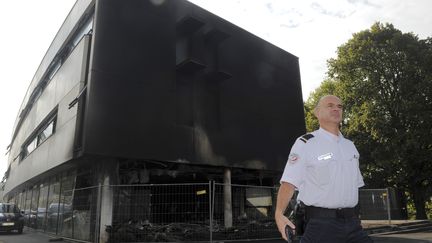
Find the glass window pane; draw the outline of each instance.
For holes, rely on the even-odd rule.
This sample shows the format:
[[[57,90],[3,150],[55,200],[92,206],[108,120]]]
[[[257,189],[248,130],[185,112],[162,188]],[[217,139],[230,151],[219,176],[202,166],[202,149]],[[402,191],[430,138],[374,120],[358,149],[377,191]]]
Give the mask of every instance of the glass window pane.
[[[30,210],[29,221],[29,226],[33,228],[36,228],[36,223],[37,213],[39,194],[39,185],[33,187],[32,197]]]
[[[60,183],[58,177],[53,177],[50,183],[48,200],[47,205],[48,205],[47,212],[47,221],[46,230],[47,232],[56,233],[57,231],[57,226],[59,210],[60,188]]]
[[[17,213],[19,212],[17,206],[13,204],[7,205],[9,204],[2,204],[0,208],[0,213]]]
[[[73,221],[73,238],[76,239],[88,241],[91,241],[92,236],[92,232],[94,232],[95,222],[95,213],[91,212],[96,209],[97,193],[97,188],[93,188],[95,181],[94,171],[90,168],[81,168],[79,172],[76,177],[76,183],[74,192],[73,197],[73,215],[74,213]]]
[[[53,134],[54,128],[54,121],[51,121],[49,125],[38,135],[38,145],[44,142],[47,138]]]
[[[59,208],[59,234],[65,237],[72,238],[72,226],[73,222],[72,217],[72,201],[73,191],[75,184],[75,174],[69,174],[63,177],[62,176],[61,189],[61,194]]]
[[[41,184],[40,189],[39,201],[38,205],[37,214],[37,228],[40,229],[44,230],[45,229],[47,214],[47,206],[48,194],[49,184],[47,183],[43,184]]]
[[[19,207],[22,211],[23,210],[25,209],[25,198],[26,194],[24,190],[23,192],[20,192]]]
[[[25,157],[33,151],[37,146],[36,139],[33,139],[26,147],[26,152],[25,150],[26,155],[23,157]]]
[[[56,66],[50,71],[48,79],[51,80],[59,69],[60,69],[61,65],[62,65],[61,62],[57,61],[59,62],[55,63]]]
[[[24,209],[25,225],[28,226],[29,226],[30,213],[31,203],[32,190],[33,191],[30,187],[30,189],[26,190],[26,194],[25,201]]]

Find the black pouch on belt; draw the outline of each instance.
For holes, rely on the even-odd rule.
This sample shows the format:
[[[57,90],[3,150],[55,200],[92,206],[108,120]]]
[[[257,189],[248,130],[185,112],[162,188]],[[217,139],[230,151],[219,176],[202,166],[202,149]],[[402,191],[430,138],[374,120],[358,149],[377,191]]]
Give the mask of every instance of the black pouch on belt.
[[[305,213],[306,207],[304,203],[300,201],[296,204],[296,205],[294,209],[294,213],[295,231],[296,236],[302,236],[304,232],[306,224],[306,220]]]

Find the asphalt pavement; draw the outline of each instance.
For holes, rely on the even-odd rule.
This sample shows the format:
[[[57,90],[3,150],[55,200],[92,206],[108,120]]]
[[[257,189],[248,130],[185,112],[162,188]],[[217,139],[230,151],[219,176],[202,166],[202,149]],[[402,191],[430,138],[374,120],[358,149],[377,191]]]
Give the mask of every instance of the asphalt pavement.
[[[67,241],[62,241],[57,237],[36,231],[31,229],[25,228],[23,234],[13,233],[0,232],[0,243],[37,243],[60,242],[69,242]],[[423,232],[419,232],[406,234],[392,234],[371,236],[375,243],[432,243],[432,231],[427,231]],[[265,241],[237,241],[234,243],[282,243],[286,241],[281,240],[267,240]],[[228,241],[224,242],[228,243]]]
[[[376,236],[372,236],[372,240],[373,239],[375,243],[432,243],[432,231],[428,231],[426,232],[422,232],[403,234],[393,234]]]
[[[4,232],[0,232],[0,243],[42,243],[55,242],[55,240],[59,238],[58,237],[54,237],[50,235],[39,232],[32,230],[28,230],[24,229],[24,231],[21,235],[15,232],[8,233]],[[66,242],[64,241],[58,241],[61,242]]]

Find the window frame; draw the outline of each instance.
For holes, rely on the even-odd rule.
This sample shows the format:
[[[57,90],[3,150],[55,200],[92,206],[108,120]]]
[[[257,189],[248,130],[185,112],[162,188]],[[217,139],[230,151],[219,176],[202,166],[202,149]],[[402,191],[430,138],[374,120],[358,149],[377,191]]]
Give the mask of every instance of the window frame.
[[[57,118],[57,114],[58,108],[57,105],[54,110],[48,115],[34,131],[29,137],[23,144],[21,147],[20,158],[20,162],[22,161],[26,158],[42,144],[46,141],[56,133]],[[46,130],[46,129],[51,126],[52,127],[49,135],[42,140],[41,136]],[[29,150],[29,146],[33,144],[34,142],[34,147]]]

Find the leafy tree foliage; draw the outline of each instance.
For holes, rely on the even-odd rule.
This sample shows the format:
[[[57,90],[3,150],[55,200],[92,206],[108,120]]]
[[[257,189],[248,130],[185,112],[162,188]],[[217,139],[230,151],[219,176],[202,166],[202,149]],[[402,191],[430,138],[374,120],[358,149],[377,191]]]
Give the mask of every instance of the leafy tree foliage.
[[[329,80],[324,82],[311,96],[305,104],[306,118],[309,130],[317,125],[310,121],[310,111],[312,104],[316,102],[319,97],[325,94],[336,94],[344,101],[344,120],[342,126],[343,133],[355,142],[361,154],[361,161],[366,182],[370,185],[376,187],[392,186],[408,191],[413,198],[416,209],[416,218],[421,219],[426,218],[425,203],[431,195],[432,181],[432,38],[422,39],[411,33],[403,33],[390,24],[375,23],[370,29],[354,34],[350,40],[338,48],[336,58],[328,60],[329,74]]]

